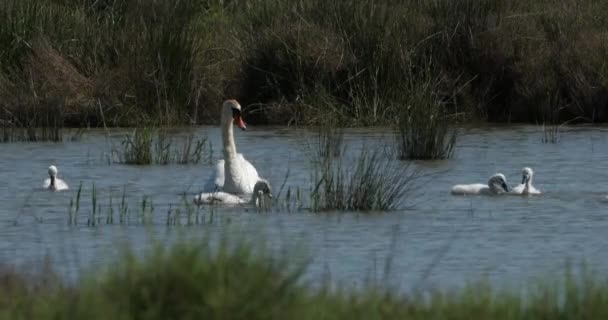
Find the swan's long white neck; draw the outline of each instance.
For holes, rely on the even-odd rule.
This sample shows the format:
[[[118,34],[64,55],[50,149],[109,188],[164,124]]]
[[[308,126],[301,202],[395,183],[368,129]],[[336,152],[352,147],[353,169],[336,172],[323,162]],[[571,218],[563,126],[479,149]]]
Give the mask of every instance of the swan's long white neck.
[[[523,193],[525,194],[529,193],[531,188],[533,177],[533,175],[530,175],[526,182],[524,186]]]
[[[232,118],[223,119],[222,128],[223,152],[224,158],[227,163],[234,159],[237,153],[233,134],[233,127]]]

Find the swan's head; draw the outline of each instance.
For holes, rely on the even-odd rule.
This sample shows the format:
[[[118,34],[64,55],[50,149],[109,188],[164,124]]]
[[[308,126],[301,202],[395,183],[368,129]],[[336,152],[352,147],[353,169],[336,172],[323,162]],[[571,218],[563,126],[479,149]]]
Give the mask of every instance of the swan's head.
[[[52,165],[48,167],[48,173],[51,178],[57,177],[56,176],[58,172],[57,168],[53,165]]]
[[[506,178],[503,174],[499,173],[497,173],[490,177],[489,182],[488,180],[488,185],[493,192],[497,193],[508,192],[509,190],[507,185]]]
[[[268,208],[269,203],[266,202],[266,196],[270,199],[272,198],[272,194],[270,185],[268,181],[260,178],[254,186],[253,193],[251,201],[257,208]]]
[[[272,199],[272,193],[271,189],[270,184],[267,180],[263,179],[259,179],[259,181],[254,185],[253,194],[259,196],[259,197],[266,196]]]
[[[227,122],[232,121],[234,125],[235,125],[244,130],[246,129],[246,125],[242,117],[241,111],[242,109],[240,105],[235,99],[230,99],[223,102],[222,113],[221,117],[223,122]]]
[[[522,184],[525,184],[531,181],[533,175],[533,171],[531,168],[527,167],[526,167],[522,169]]]

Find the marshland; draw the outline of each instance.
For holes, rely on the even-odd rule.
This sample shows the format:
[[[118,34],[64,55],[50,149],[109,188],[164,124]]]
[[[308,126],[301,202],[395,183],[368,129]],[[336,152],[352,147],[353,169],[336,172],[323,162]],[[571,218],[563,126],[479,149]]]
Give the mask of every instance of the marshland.
[[[193,317],[224,318],[494,318],[603,318],[606,313],[608,257],[606,253],[608,154],[606,59],[607,4],[592,0],[502,1],[290,1],[268,0],[234,1],[9,0],[0,4],[0,186],[0,314],[7,318],[144,318]],[[234,132],[236,147],[272,185],[272,201],[261,209],[251,205],[195,205],[192,198],[203,190],[217,160],[224,158],[220,121],[222,101],[231,98],[239,100],[248,130]],[[491,175],[503,172],[510,188],[522,182],[522,167],[534,168],[534,185],[544,193],[538,196],[451,196],[453,184],[486,183]],[[41,188],[51,163],[71,189],[55,193]]]

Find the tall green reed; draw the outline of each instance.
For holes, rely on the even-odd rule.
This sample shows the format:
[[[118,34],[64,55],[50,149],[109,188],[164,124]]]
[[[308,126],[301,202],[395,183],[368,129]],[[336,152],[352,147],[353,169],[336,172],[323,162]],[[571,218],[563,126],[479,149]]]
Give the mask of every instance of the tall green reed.
[[[406,201],[409,193],[414,185],[417,177],[417,172],[407,164],[401,163],[393,159],[384,157],[384,153],[377,149],[371,149],[364,147],[354,159],[346,159],[345,156],[331,159],[327,158],[320,159],[315,164],[312,180],[312,187],[310,197],[310,203],[312,211],[386,211],[396,209]]]
[[[141,128],[135,128],[131,134],[127,134],[121,142],[120,148],[113,147],[112,154],[116,161],[120,163],[134,165],[148,165],[152,164],[165,165],[174,163],[179,164],[196,164],[204,160],[208,161],[211,157],[212,148],[206,136],[196,139],[193,133],[181,139],[181,146],[174,147],[174,139],[163,129]],[[204,147],[209,143],[209,148]]]
[[[86,218],[86,227],[101,227],[107,225],[153,225],[161,222],[154,200],[149,195],[144,195],[137,199],[128,196],[126,187],[123,187],[119,201],[115,201],[114,193],[110,189],[107,193],[107,202],[103,201],[102,196],[105,191],[101,191],[96,185],[92,184],[90,190],[85,190],[81,182],[75,197],[70,199],[68,211],[68,226],[79,226],[79,217],[84,214]],[[214,223],[214,209],[201,206],[195,206],[185,192],[178,203],[168,205],[166,220],[166,225],[176,226]],[[90,201],[85,201],[85,208],[90,206],[90,210],[84,213],[81,212],[85,195],[90,196]]]
[[[441,95],[442,85],[446,80],[441,76],[434,76],[429,68],[420,74],[414,74],[407,81],[402,105],[396,130],[396,140],[399,159],[416,159],[429,160],[450,158],[453,153],[457,135],[456,130],[450,127],[450,119],[445,101],[447,99]]]
[[[143,250],[127,244],[118,259],[101,267],[97,264],[89,266],[77,280],[67,280],[55,271],[53,263],[35,267],[35,272],[4,265],[0,269],[0,306],[6,319],[60,319],[64,318],[91,319],[140,319],[144,313],[146,319],[285,319],[486,319],[505,320],[528,319],[603,319],[607,313],[608,291],[606,279],[588,271],[577,273],[566,271],[563,277],[551,275],[546,279],[513,289],[497,288],[482,280],[458,289],[425,291],[404,294],[383,286],[339,287],[335,290],[332,281],[320,279],[316,287],[310,283],[305,255],[291,252],[290,257],[273,254],[267,247],[251,244],[260,242],[222,236],[218,241],[211,241],[207,238],[197,242],[181,240],[168,246],[157,242]]]

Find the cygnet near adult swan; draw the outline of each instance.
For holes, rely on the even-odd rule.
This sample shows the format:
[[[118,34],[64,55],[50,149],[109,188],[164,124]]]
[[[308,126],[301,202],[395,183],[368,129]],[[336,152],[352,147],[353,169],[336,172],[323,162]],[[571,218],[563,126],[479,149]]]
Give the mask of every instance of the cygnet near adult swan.
[[[519,195],[537,195],[542,193],[532,185],[533,175],[534,174],[532,169],[528,167],[524,167],[522,170],[522,182],[511,190],[510,194]]]
[[[194,197],[194,203],[198,205],[207,204],[222,204],[231,205],[248,204],[248,203],[257,207],[264,207],[265,203],[265,197],[272,198],[272,194],[270,185],[268,181],[264,179],[261,179],[255,184],[253,193],[249,201],[239,196],[225,192],[219,191],[218,192],[202,193]]]
[[[252,193],[255,185],[260,178],[254,166],[241,155],[243,154],[237,153],[233,133],[233,124],[235,124],[245,131],[246,126],[242,118],[240,104],[235,100],[227,100],[222,104],[221,123],[224,159],[217,162],[214,172],[203,189],[208,192],[215,191],[222,191],[235,194],[248,194]]]
[[[466,184],[454,185],[451,190],[451,193],[455,195],[478,195],[476,194],[494,195],[509,192],[505,177],[502,173],[497,173],[490,177],[487,185],[481,184]]]
[[[49,178],[45,179],[44,183],[43,184],[43,188],[48,189],[53,191],[57,191],[68,190],[69,188],[67,184],[62,180],[58,178],[57,177],[58,170],[57,169],[54,165],[50,165],[48,169]]]

